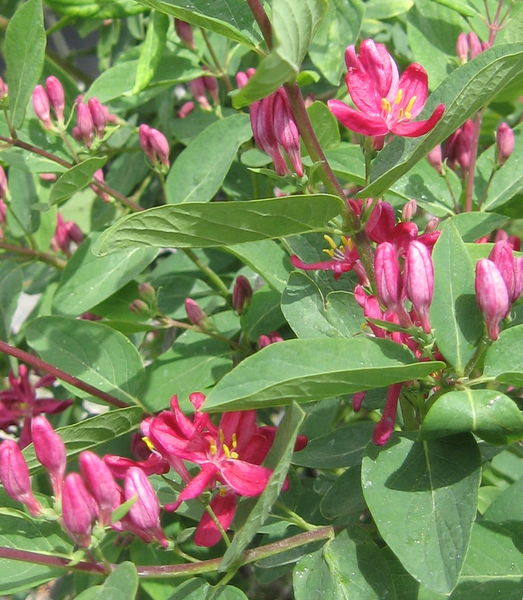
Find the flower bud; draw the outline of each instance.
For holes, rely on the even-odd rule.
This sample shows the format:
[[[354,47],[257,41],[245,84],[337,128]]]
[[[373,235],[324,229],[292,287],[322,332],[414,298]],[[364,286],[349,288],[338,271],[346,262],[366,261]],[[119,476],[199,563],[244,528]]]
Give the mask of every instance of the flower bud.
[[[32,103],[34,112],[36,116],[41,122],[45,128],[50,130],[54,128],[50,118],[50,107],[49,98],[43,86],[37,85],[34,89],[32,95]]]
[[[352,408],[354,412],[359,412],[360,410],[366,395],[366,391],[362,391],[364,392],[358,392],[352,395]]]
[[[456,54],[461,64],[465,64],[468,60],[469,46],[467,34],[461,32],[458,36],[456,43]]]
[[[211,111],[212,109],[210,105],[206,96],[206,88],[203,76],[201,76],[192,80],[189,84],[190,89],[193,96],[195,100],[199,103],[201,108],[206,111]]]
[[[206,89],[210,94],[212,99],[215,104],[219,104],[219,87],[218,82],[216,78],[211,76],[206,76],[208,77],[203,77],[203,81]]]
[[[130,303],[129,308],[130,311],[137,314],[142,316],[147,317],[151,316],[151,310],[149,306],[143,300],[139,299],[135,299]]]
[[[63,487],[62,498],[62,515],[64,527],[77,544],[83,547],[88,547],[90,543],[92,524],[97,515],[97,509],[95,501],[91,495],[87,490],[83,481],[80,475],[76,473],[71,473],[66,476]]]
[[[276,92],[273,107],[273,127],[277,141],[288,155],[295,172],[299,177],[303,177],[303,169],[300,151],[300,141],[298,129],[293,117],[285,90],[281,89]]]
[[[148,283],[145,282],[138,285],[138,292],[141,299],[145,301],[147,304],[152,305],[156,302],[156,293],[153,287]]]
[[[1,101],[8,96],[8,86],[2,78],[1,76],[0,79],[0,101]]]
[[[392,435],[393,434],[398,402],[401,391],[402,383],[398,383],[388,387],[386,402],[381,419],[375,427],[373,433],[373,443],[380,446],[385,445]]]
[[[102,138],[105,132],[107,121],[107,112],[104,108],[100,102],[96,97],[93,97],[88,100],[87,106],[88,106],[94,128],[99,138]]]
[[[158,130],[153,128],[149,128],[148,137],[149,135],[149,143],[152,150],[155,156],[155,161],[160,161],[165,167],[169,167],[170,164],[169,159],[169,154],[170,150],[168,142],[165,136]]]
[[[137,496],[137,500],[131,507],[128,514],[129,518],[136,527],[152,539],[155,539],[164,547],[168,546],[168,541],[160,526],[160,504],[155,492],[144,472],[139,467],[131,467],[125,476],[124,485],[125,501]]]
[[[60,81],[55,76],[49,76],[46,81],[46,90],[49,101],[58,121],[63,122],[64,118],[65,96],[63,87]]]
[[[495,264],[504,280],[507,290],[510,303],[514,302],[520,294],[516,294],[516,261],[510,244],[505,240],[500,240],[495,243],[490,253],[488,258]]]
[[[244,87],[248,82],[249,78],[245,72],[240,71],[235,75],[237,87],[240,89]]]
[[[426,234],[430,234],[436,231],[439,225],[440,221],[441,220],[437,217],[432,217],[427,223],[425,227],[424,231]]]
[[[76,124],[78,139],[84,143],[87,148],[91,146],[94,130],[94,125],[91,113],[88,106],[82,102],[77,104],[77,126]]]
[[[61,495],[63,481],[66,465],[66,451],[64,443],[60,436],[56,433],[47,419],[41,415],[34,418],[31,425],[31,432],[36,456],[39,461],[49,473],[55,497],[60,499]]]
[[[251,126],[255,142],[258,147],[272,158],[276,171],[278,175],[285,175],[289,173],[287,164],[281,153],[276,136],[274,125],[274,107],[275,93],[259,101],[253,103],[250,107],[250,114]]]
[[[411,301],[414,309],[421,322],[421,324],[425,333],[431,333],[431,328],[429,318],[429,308],[432,301],[434,286],[434,269],[430,253],[426,245],[418,241],[413,241],[409,245],[406,255],[405,269],[405,273],[404,277],[407,296]]]
[[[81,474],[88,490],[91,494],[98,505],[99,513],[99,520],[102,525],[110,525],[112,512],[120,503],[120,493],[109,468],[100,457],[90,451],[83,451],[79,457],[79,463]]]
[[[487,333],[491,340],[497,340],[499,335],[499,327],[500,321],[506,317],[510,309],[510,302],[508,292],[502,276],[494,262],[488,259],[480,259],[476,266],[476,275],[475,282],[476,298],[480,309],[486,321]]]
[[[91,184],[90,187],[103,201],[107,203],[110,202],[110,196],[104,191],[100,188],[94,184]],[[104,174],[102,169],[98,169],[93,175],[93,179],[101,184],[105,184]]]
[[[379,201],[374,207],[365,225],[365,230],[368,236],[374,241],[379,244],[390,240],[393,231],[395,226],[395,215],[393,207],[387,202]],[[369,203],[373,201],[368,198]]]
[[[0,168],[0,199],[2,200],[6,198],[8,189],[7,180],[7,178],[4,170],[1,165]]]
[[[377,291],[378,297],[381,303],[388,308],[395,310],[401,305],[402,284],[402,280],[396,251],[391,243],[387,242],[383,242],[377,246],[374,260]]]
[[[496,133],[496,151],[497,163],[501,166],[510,156],[513,152],[515,144],[514,132],[510,126],[503,122],[499,126]]]
[[[472,144],[474,124],[471,120],[467,120],[463,125],[458,139],[456,143],[456,159],[464,172],[470,168],[472,161],[472,153],[473,151]]]
[[[417,210],[417,203],[415,199],[411,199],[402,207],[402,219],[405,221],[411,221],[415,215]]]
[[[437,170],[440,175],[444,175],[444,167],[442,159],[442,150],[440,145],[436,145],[427,155],[427,159],[430,165]]]
[[[263,334],[259,336],[257,344],[259,350],[271,344],[271,340],[269,336]]]
[[[236,279],[232,295],[232,305],[235,311],[239,314],[241,314],[249,304],[253,294],[253,290],[249,281],[245,276],[239,275]]]
[[[517,300],[523,291],[523,257],[515,257],[514,271],[515,273],[515,283],[513,297],[515,302]]]
[[[206,313],[202,310],[198,303],[190,298],[186,298],[185,303],[185,307],[186,313],[188,318],[191,323],[197,326],[201,326],[205,324],[207,317]]]
[[[187,117],[194,109],[195,106],[193,101],[187,101],[189,102],[185,102],[177,112],[177,116],[182,119]]]
[[[483,50],[482,45],[478,37],[474,32],[470,32],[467,37],[470,54],[471,59],[473,59],[480,54]]]
[[[33,516],[38,516],[43,509],[32,493],[31,484],[28,467],[19,446],[12,440],[5,440],[0,446],[0,480],[4,487],[7,494],[16,501],[23,503],[28,509]]]
[[[179,19],[175,19],[175,30],[177,34],[180,39],[186,46],[192,50],[196,50],[194,43],[192,28],[190,24],[184,21]]]

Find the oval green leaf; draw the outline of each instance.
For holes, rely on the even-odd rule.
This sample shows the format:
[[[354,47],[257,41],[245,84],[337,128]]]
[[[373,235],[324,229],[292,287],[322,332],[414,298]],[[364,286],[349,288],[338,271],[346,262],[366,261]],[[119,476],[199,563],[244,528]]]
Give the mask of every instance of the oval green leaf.
[[[490,346],[485,357],[484,376],[495,378],[497,381],[520,387],[523,386],[523,325],[518,325],[501,332],[499,339]]]

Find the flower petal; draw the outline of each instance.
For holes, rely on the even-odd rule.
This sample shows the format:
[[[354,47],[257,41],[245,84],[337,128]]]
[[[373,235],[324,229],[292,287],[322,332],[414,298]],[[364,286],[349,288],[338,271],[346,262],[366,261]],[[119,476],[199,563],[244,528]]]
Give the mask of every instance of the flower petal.
[[[385,121],[379,117],[372,117],[351,108],[344,103],[338,100],[329,100],[328,105],[329,109],[342,124],[349,129],[363,135],[373,136],[384,135],[388,133],[389,129]]]
[[[445,104],[439,104],[436,108],[429,119],[423,121],[413,122],[407,122],[393,125],[391,129],[394,134],[407,137],[417,137],[427,133],[434,128],[444,113],[445,108]]]
[[[420,64],[412,63],[405,70],[401,75],[398,84],[398,89],[402,91],[402,97],[398,107],[405,110],[414,96],[415,100],[409,108],[409,112],[412,118],[416,117],[421,111],[426,103],[428,92],[428,77],[426,71]],[[393,104],[394,98],[388,97],[389,101]]]
[[[244,460],[225,460],[220,463],[220,474],[226,484],[234,490],[237,494],[245,496],[255,496],[263,492],[272,474],[271,470],[265,467],[254,465],[245,461]]]
[[[236,495],[230,491],[224,494],[219,493],[211,500],[210,507],[223,529],[227,530],[233,521],[236,510]],[[195,533],[194,540],[195,544],[200,546],[209,547],[218,543],[222,538],[221,533],[218,529],[215,523],[208,513],[204,512]]]
[[[175,511],[179,506],[183,502],[197,497],[207,489],[214,486],[214,481],[219,472],[213,464],[205,464],[202,469],[186,486],[179,495],[177,499],[174,503],[167,504],[163,507],[168,511]]]
[[[359,51],[359,58],[360,62],[372,83],[379,98],[386,97],[395,78],[397,79],[397,68],[391,56],[384,45],[379,43],[377,44],[371,39],[366,39],[360,44]]]
[[[367,72],[361,69],[357,69],[351,68],[348,72],[345,79],[350,96],[356,107],[364,113],[373,116],[380,116],[382,111],[381,102],[382,97],[375,86],[374,82],[369,76]]]

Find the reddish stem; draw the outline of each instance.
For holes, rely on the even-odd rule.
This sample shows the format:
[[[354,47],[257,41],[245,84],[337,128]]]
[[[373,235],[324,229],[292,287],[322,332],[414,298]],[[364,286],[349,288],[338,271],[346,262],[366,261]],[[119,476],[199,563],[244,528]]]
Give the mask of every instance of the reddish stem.
[[[66,262],[58,257],[51,254],[12,244],[6,242],[0,241],[0,249],[2,249],[42,261],[59,269],[65,269]]]
[[[113,396],[94,387],[61,370],[31,354],[12,346],[1,340],[0,341],[0,352],[13,356],[18,359],[38,370],[44,371],[55,377],[64,381],[100,399],[117,408],[124,408],[130,405]]]
[[[247,0],[250,8],[259,26],[268,48],[271,49],[272,47],[272,29],[271,24],[264,9],[259,0]]]
[[[473,120],[473,128],[471,144],[471,162],[466,174],[465,210],[465,212],[472,212],[472,206],[474,187],[476,162],[477,158],[481,125],[482,116],[482,112],[480,109]]]

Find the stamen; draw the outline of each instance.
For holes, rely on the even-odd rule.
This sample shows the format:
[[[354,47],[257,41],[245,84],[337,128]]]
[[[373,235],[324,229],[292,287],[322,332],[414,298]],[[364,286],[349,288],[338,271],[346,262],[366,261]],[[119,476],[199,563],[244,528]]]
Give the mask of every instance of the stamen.
[[[405,109],[405,116],[408,120],[409,119],[412,117],[411,111],[415,102],[416,102],[416,96],[413,96],[409,101]]]
[[[323,249],[322,251],[329,256],[329,257],[334,258],[334,254],[335,250],[331,249]]]
[[[237,437],[236,433],[233,433],[232,436],[232,445],[233,451],[237,446]]]
[[[382,98],[381,100],[382,108],[385,112],[390,113],[391,111],[391,105],[389,101],[385,98]]]
[[[230,458],[234,459],[238,459],[239,458],[239,454],[237,452],[233,451],[230,454]]]
[[[227,445],[226,444],[222,444],[222,448],[224,453],[227,458],[230,458],[231,454],[229,449]]]
[[[401,101],[403,97],[403,90],[401,89],[399,89],[395,98],[394,103],[395,104],[399,104]]]
[[[351,250],[354,248],[354,244],[350,237],[344,236],[342,236],[341,240],[344,247],[350,250]]]
[[[330,236],[326,234],[323,236],[325,240],[334,251],[337,247],[336,243],[334,241],[331,236]]]
[[[217,452],[217,447],[215,442],[213,441],[215,440],[210,440],[209,443],[210,454],[214,456]]]
[[[146,436],[144,436],[143,435],[142,440],[151,451],[155,451],[156,449],[154,445],[150,439]]]
[[[219,433],[219,437],[220,443],[223,443],[224,441],[224,434],[222,430],[220,428]]]

